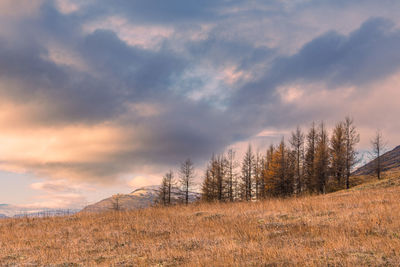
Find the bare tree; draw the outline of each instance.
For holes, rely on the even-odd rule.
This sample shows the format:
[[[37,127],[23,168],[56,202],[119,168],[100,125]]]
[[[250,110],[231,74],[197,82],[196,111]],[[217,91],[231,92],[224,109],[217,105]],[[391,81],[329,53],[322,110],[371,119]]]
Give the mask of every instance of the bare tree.
[[[292,150],[294,154],[295,158],[295,164],[294,183],[294,187],[295,185],[294,191],[295,193],[299,193],[304,189],[303,180],[303,175],[304,145],[304,141],[305,137],[299,126],[298,126],[295,132],[292,132],[292,135],[290,140],[289,141],[292,147]]]
[[[325,126],[322,121],[319,127],[319,132],[317,136],[316,149],[314,161],[315,169],[315,177],[316,181],[317,189],[320,193],[325,194],[326,192],[326,184],[328,179],[330,162],[329,161],[329,140]]]
[[[306,137],[306,150],[305,154],[304,171],[305,185],[307,189],[311,192],[315,191],[316,187],[315,174],[315,159],[317,140],[317,135],[318,137],[317,131],[315,125],[315,123],[313,122]]]
[[[174,178],[173,173],[170,169],[170,171],[166,173],[163,177],[161,185],[158,192],[158,201],[160,202],[164,205],[170,205],[171,203],[171,193],[173,189],[174,183]]]
[[[345,143],[345,166],[346,184],[346,188],[349,189],[350,185],[349,181],[351,172],[354,166],[357,162],[357,152],[355,148],[355,146],[359,143],[360,139],[359,135],[356,130],[353,119],[349,117],[346,117],[344,122],[343,123],[345,138],[344,137]]]
[[[335,126],[332,134],[330,151],[331,157],[331,170],[333,175],[337,180],[339,187],[342,182],[342,178],[345,177],[346,161],[345,163],[346,153],[345,135],[345,131],[342,121]]]
[[[112,205],[111,209],[114,211],[120,211],[122,210],[121,201],[122,195],[120,194],[116,194],[112,196]]]
[[[189,193],[191,188],[194,184],[194,166],[191,160],[187,159],[182,163],[179,171],[180,175],[180,180],[179,180],[182,190],[184,194],[184,199],[186,206],[189,202]]]
[[[243,192],[242,198],[248,201],[251,201],[252,199],[253,184],[254,164],[255,161],[253,152],[252,151],[251,145],[249,144],[248,148],[244,157],[242,165],[242,177],[241,175],[243,189],[242,194]]]
[[[201,192],[202,196],[201,195],[202,200],[210,202],[215,200],[215,182],[213,178],[211,173],[211,169],[210,165],[208,165],[205,171],[204,178],[204,182],[203,180]]]
[[[174,175],[171,169],[169,172],[165,174],[165,180],[166,178],[168,192],[167,196],[167,200],[169,205],[171,204],[171,195],[173,188],[175,185]]]
[[[230,202],[234,201],[235,197],[235,192],[237,189],[237,177],[236,170],[237,164],[235,160],[235,153],[231,148],[227,153],[227,159],[226,157],[227,163],[227,169],[226,173],[227,185],[227,196]]]
[[[161,203],[163,205],[167,205],[167,199],[168,189],[166,177],[164,176],[162,180],[161,184],[158,191],[158,196],[156,200],[156,203]]]
[[[378,179],[382,179],[381,178],[382,167],[381,156],[384,152],[385,148],[385,144],[382,135],[382,134],[379,130],[375,133],[377,134],[374,137],[371,141],[372,150],[372,154],[374,158],[374,170],[376,174]]]

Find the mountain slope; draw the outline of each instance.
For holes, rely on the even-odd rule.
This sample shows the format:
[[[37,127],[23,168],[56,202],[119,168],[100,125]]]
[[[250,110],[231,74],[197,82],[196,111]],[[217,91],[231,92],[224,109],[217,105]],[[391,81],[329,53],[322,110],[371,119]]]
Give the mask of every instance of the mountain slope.
[[[399,168],[400,168],[400,146],[397,146],[397,147],[381,156],[382,168],[382,172],[392,170]],[[369,175],[374,174],[374,166],[376,166],[376,160],[374,160],[356,170],[353,174],[354,175]]]
[[[58,209],[52,208],[34,207],[30,207],[14,205],[6,204],[0,204],[0,218],[21,217],[47,217],[67,215],[75,213],[79,211],[80,210],[74,209]]]
[[[119,209],[124,210],[129,210],[145,208],[154,205],[158,195],[158,190],[159,186],[148,186],[139,188],[128,194],[121,194],[104,199],[98,202],[91,205],[86,206],[81,212],[101,212],[115,209],[116,200],[118,203]],[[180,197],[182,196],[182,192],[178,190],[174,190],[172,193],[172,201],[175,203],[179,202]],[[200,194],[194,192],[190,192],[189,201],[193,202],[200,198]],[[115,199],[118,198],[118,200]]]

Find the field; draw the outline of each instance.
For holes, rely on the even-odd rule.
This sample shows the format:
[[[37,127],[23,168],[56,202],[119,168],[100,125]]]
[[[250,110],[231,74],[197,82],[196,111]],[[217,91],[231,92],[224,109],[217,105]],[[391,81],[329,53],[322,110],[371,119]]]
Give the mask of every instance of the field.
[[[318,266],[400,266],[400,180],[394,176],[381,181],[364,184],[347,191],[341,191],[327,195],[285,199],[275,199],[251,203],[217,204],[203,204],[162,208],[156,208],[127,212],[95,214],[81,214],[64,217],[8,219],[0,220],[0,265],[52,265],[69,266],[84,265],[183,266],[285,266],[297,265]]]

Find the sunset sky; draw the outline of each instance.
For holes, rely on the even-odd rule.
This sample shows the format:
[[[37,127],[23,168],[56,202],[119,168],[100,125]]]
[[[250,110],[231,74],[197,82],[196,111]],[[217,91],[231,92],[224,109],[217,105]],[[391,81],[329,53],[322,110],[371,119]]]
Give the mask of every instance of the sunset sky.
[[[299,124],[305,130],[312,121],[325,121],[329,127],[349,114],[353,117],[361,135],[360,150],[369,150],[370,140],[377,129],[381,130],[390,148],[400,144],[400,0],[277,0],[273,1],[203,0],[112,0],[0,0],[0,203],[37,207],[78,208],[118,192],[127,193],[140,186],[158,184],[163,173],[178,166],[188,156],[196,164],[198,178],[202,175],[201,169],[212,153],[220,153],[232,146],[240,152],[249,142],[262,150],[288,133]]]

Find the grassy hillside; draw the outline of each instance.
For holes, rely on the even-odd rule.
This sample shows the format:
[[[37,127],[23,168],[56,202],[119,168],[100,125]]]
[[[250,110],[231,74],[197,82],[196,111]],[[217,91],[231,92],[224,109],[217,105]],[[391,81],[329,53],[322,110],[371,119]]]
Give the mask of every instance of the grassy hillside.
[[[353,265],[357,266],[366,265],[396,266],[400,261],[400,179],[394,176],[385,180],[361,185],[349,191],[341,191],[327,195],[287,199],[274,199],[256,203],[206,204],[157,208],[117,213],[89,214],[80,214],[68,217],[9,219],[0,220],[0,265],[14,264],[33,265],[59,264],[64,266],[83,265],[196,266],[256,266],[267,264],[274,266],[307,265],[321,266],[332,265],[344,266]]]
[[[400,169],[400,146],[398,146],[392,150],[385,153],[380,157],[381,161],[381,165],[382,171],[392,171],[396,169]],[[372,160],[372,161],[359,168],[359,169],[354,172],[354,175],[370,175],[374,174],[376,166],[376,160]]]

